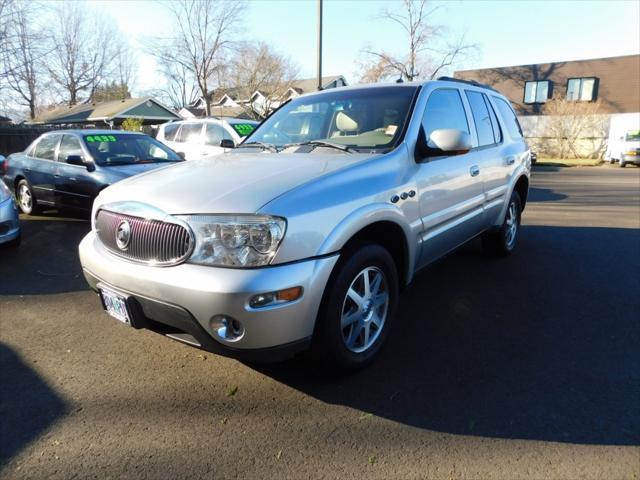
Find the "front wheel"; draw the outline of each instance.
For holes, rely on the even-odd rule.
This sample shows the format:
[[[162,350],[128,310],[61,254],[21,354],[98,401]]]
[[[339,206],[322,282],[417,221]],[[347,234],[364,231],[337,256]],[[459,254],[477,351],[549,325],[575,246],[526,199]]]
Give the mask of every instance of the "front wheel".
[[[622,168],[626,167],[626,163],[621,159],[619,162],[619,167]]]
[[[517,243],[520,226],[522,208],[519,194],[514,190],[510,199],[503,223],[499,230],[495,232],[488,232],[482,235],[482,244],[485,251],[490,254],[500,256],[508,256],[514,251]]]
[[[365,367],[377,356],[385,342],[392,325],[397,304],[399,287],[395,262],[387,250],[377,244],[364,244],[357,249],[343,254],[345,258],[339,262],[328,283],[318,317],[312,344],[312,353],[323,365],[340,370],[354,370]]]

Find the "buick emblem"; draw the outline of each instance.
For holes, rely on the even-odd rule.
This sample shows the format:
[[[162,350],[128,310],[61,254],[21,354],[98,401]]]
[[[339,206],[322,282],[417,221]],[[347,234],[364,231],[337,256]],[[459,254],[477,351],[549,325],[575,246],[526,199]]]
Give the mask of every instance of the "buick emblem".
[[[125,251],[128,247],[130,242],[131,236],[131,228],[129,222],[123,219],[119,224],[116,230],[115,236],[117,245],[120,250]]]

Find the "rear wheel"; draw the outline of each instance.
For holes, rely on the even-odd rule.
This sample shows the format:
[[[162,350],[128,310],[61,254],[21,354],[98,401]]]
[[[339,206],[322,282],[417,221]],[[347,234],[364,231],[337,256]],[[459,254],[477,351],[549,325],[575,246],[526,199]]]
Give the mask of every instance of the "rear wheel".
[[[522,210],[520,196],[515,190],[510,199],[503,223],[499,230],[495,232],[490,232],[483,234],[482,239],[483,249],[490,254],[500,256],[508,256],[514,251],[516,246],[520,227],[521,213]]]
[[[16,190],[16,196],[18,205],[20,209],[24,214],[29,215],[33,215],[39,212],[39,209],[37,204],[37,200],[34,194],[31,186],[27,180],[23,179],[19,181]]]
[[[318,318],[312,345],[312,353],[322,364],[334,369],[351,370],[362,368],[370,363],[377,356],[385,342],[392,325],[398,297],[398,277],[394,260],[386,249],[376,244],[365,244],[350,253],[345,253],[346,258],[338,264],[328,284]]]
[[[624,162],[621,158],[619,162],[619,167],[622,168],[626,167],[626,162]]]

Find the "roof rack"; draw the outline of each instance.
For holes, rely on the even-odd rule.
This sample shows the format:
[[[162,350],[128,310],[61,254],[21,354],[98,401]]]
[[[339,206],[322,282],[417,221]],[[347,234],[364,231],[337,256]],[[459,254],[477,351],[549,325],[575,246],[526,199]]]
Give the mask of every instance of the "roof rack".
[[[448,81],[462,83],[472,85],[478,87],[485,88],[493,91],[500,94],[497,90],[490,86],[473,80],[468,80],[460,79],[446,76],[442,76],[437,78],[437,80],[442,81]]]

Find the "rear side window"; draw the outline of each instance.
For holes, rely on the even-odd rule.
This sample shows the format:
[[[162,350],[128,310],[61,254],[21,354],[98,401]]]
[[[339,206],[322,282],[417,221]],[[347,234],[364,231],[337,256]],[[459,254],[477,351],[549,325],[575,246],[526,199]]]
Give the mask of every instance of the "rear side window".
[[[509,132],[510,136],[514,139],[519,139],[523,136],[521,128],[514,112],[511,106],[504,100],[498,97],[493,97],[505,125],[505,127]]]
[[[200,143],[200,140],[202,128],[202,123],[187,123],[182,125],[182,127],[179,132],[179,133],[175,139],[176,142]]]
[[[483,146],[495,144],[494,132],[489,111],[481,93],[473,91],[464,91],[469,102],[474,120],[475,125],[478,138],[478,146]]]
[[[425,133],[425,137],[428,139],[433,131],[439,129],[456,129],[470,134],[465,111],[458,89],[437,89],[432,92],[427,102],[422,122]]]
[[[177,133],[180,126],[180,124],[174,123],[170,124],[169,124],[164,127],[164,139],[168,141],[174,141],[175,138]]]
[[[54,160],[54,155],[57,144],[59,139],[59,135],[49,135],[42,138],[38,143],[35,148],[33,156],[37,158],[49,160]]]

